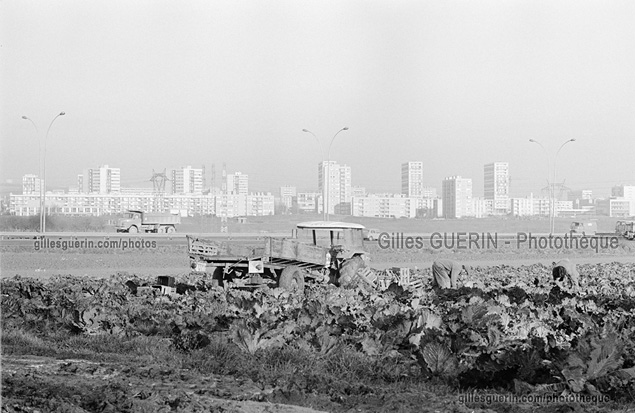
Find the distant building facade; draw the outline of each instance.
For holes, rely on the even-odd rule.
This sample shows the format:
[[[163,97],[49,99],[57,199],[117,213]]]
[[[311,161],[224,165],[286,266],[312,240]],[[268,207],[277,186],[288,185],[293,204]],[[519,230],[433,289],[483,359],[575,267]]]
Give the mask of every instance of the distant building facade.
[[[121,175],[120,168],[112,168],[107,165],[104,165],[97,168],[84,169],[83,174],[78,175],[78,192],[86,194],[114,194],[120,192]]]
[[[366,197],[356,197],[352,199],[351,212],[352,216],[365,217],[390,218],[402,218],[400,217],[413,218],[416,216],[417,207],[416,198],[410,198],[400,194],[394,194],[391,196],[385,196],[370,195]]]
[[[454,176],[443,179],[442,184],[443,216],[445,218],[458,218],[472,216],[472,180],[468,178],[463,178],[460,176]]]
[[[351,204],[351,215],[361,217],[390,218],[415,218],[423,211],[427,211],[426,218],[432,218],[438,217],[441,213],[441,199],[414,197],[407,197],[402,194],[370,194],[363,197],[353,197]]]
[[[78,216],[97,216],[123,213],[128,210],[140,210],[148,212],[154,212],[185,211],[189,216],[202,215],[219,215],[223,212],[227,217],[246,216],[244,215],[262,216],[274,214],[274,196],[269,193],[259,193],[246,195],[240,194],[205,195],[201,194],[179,194],[160,196],[150,193],[87,194],[77,193],[58,193],[48,192],[45,197],[46,209],[52,214]],[[39,194],[16,195],[11,194],[9,198],[9,214],[21,216],[37,215],[39,211]]]
[[[344,165],[340,165],[334,161],[322,162],[318,164],[318,189],[321,195],[326,197],[327,203],[328,213],[335,213],[336,206],[341,203],[350,203],[352,196],[352,170],[350,166]]]
[[[295,186],[281,186],[280,189],[280,196],[281,202],[287,209],[291,209],[297,196],[297,190]]]
[[[299,211],[302,212],[312,213],[317,212],[321,212],[321,205],[318,204],[321,202],[321,194],[317,192],[297,192],[297,206]]]
[[[509,213],[510,209],[509,198],[510,183],[509,174],[509,164],[506,162],[495,162],[484,165],[484,199],[493,201],[493,208],[492,213],[496,215],[503,215]]]
[[[226,176],[226,190],[228,194],[233,194],[246,195],[249,193],[248,186],[248,175],[244,174],[240,172],[235,172],[234,174],[230,174]]]
[[[201,168],[194,168],[188,165],[171,171],[171,194],[203,194],[203,182],[204,170]]]
[[[602,205],[601,209],[607,212],[610,217],[618,217],[622,218],[635,216],[635,185],[621,185],[612,187],[611,196],[609,200],[604,201],[604,205]]]
[[[537,197],[530,193],[530,196],[522,198],[510,198],[510,213],[515,216],[537,216],[548,217],[550,214],[551,199],[547,197]],[[574,208],[574,201],[556,201],[555,206],[555,214],[566,214],[575,215],[582,212],[581,210]]]
[[[29,194],[40,194],[41,188],[41,179],[37,175],[31,174],[25,174],[22,179],[22,194],[28,195]]]
[[[364,187],[357,186],[353,186],[351,192],[351,197],[364,197],[367,195],[366,188]]]
[[[401,192],[405,197],[414,198],[424,197],[423,188],[424,188],[423,173],[423,161],[409,161],[411,162],[406,162],[401,165]]]
[[[424,186],[422,190],[422,197],[425,198],[437,198],[437,188],[428,186]]]

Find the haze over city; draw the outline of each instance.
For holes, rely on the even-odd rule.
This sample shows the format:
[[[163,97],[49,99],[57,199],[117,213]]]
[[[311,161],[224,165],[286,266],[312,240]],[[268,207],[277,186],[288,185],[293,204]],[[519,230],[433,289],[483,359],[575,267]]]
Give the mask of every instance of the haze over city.
[[[48,2],[1,1],[0,191],[18,193],[23,174],[38,174],[38,141],[33,126],[21,116],[32,118],[43,137],[51,120],[63,110],[67,114],[56,120],[49,133],[46,152],[47,186],[61,188],[76,185],[76,177],[82,170],[104,164],[121,169],[121,186],[150,186],[151,172],[188,165],[222,168],[249,174],[251,190],[275,192],[281,184],[316,189],[318,164],[325,157],[314,137],[301,129],[315,133],[326,151],[335,132],[348,126],[333,142],[330,159],[353,167],[353,183],[372,192],[400,192],[400,164],[414,160],[424,161],[424,184],[440,189],[444,176],[459,175],[473,179],[475,196],[483,192],[483,164],[498,161],[510,162],[511,196],[539,193],[547,182],[547,163],[544,151],[528,139],[540,141],[552,157],[565,140],[576,139],[559,153],[557,177],[572,189],[592,189],[595,196],[609,195],[612,186],[635,181],[635,52],[635,3],[628,1],[509,1],[460,2],[456,1],[324,1],[292,2],[222,1]]]

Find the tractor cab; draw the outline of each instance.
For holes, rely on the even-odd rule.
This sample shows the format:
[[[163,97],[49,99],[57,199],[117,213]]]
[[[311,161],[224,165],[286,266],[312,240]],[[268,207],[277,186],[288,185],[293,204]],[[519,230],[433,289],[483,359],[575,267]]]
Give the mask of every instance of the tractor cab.
[[[362,255],[366,254],[363,234],[365,227],[361,224],[341,222],[317,221],[297,223],[297,238],[302,242],[310,243],[314,245],[329,248],[333,257],[347,259],[357,255]]]

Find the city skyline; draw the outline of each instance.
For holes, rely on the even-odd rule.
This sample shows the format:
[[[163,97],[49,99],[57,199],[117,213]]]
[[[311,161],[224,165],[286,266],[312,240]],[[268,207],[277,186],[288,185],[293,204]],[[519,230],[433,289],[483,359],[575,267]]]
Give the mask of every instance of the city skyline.
[[[152,178],[149,172],[170,165],[210,166],[224,161],[229,168],[249,175],[251,188],[270,191],[293,176],[299,188],[315,185],[315,165],[330,158],[355,170],[355,183],[374,192],[393,191],[400,186],[400,164],[414,158],[424,160],[424,184],[437,187],[446,175],[472,176],[475,189],[483,186],[482,165],[502,159],[513,165],[511,195],[541,191],[549,177],[546,156],[552,164],[562,142],[577,139],[559,153],[557,178],[571,188],[591,189],[598,195],[610,195],[609,188],[634,178],[635,104],[635,3],[619,1],[506,2],[358,1],[256,2],[194,1],[179,5],[167,2],[101,2],[93,4],[64,0],[54,3],[0,2],[1,35],[0,192],[5,194],[19,186],[22,175],[38,171],[38,155],[51,119],[62,110],[66,114],[54,123],[46,140],[46,180],[49,187],[69,187],[77,171],[88,165],[110,164],[127,171],[121,185],[138,186]],[[302,132],[310,129],[319,142]],[[530,138],[541,143],[545,150],[529,142]],[[336,132],[348,128],[331,141]]]
[[[509,172],[510,168],[509,162],[492,162],[482,165],[482,187],[474,189],[474,178],[457,175],[445,176],[439,185],[427,185],[421,178],[420,168],[423,162],[411,160],[400,164],[400,186],[387,191],[370,191],[355,182],[351,166],[341,165],[335,160],[330,160],[330,167],[330,208],[332,214],[334,204],[338,202],[349,202],[351,197],[356,190],[363,189],[365,193],[382,195],[389,194],[413,198],[441,198],[446,180],[456,178],[470,180],[470,196],[494,201],[494,209],[504,209],[495,206],[497,202],[504,204],[511,198],[520,198],[529,196],[546,197],[552,196],[548,191],[548,185],[535,192],[513,195],[509,195],[512,185]],[[292,187],[298,192],[314,192],[318,194],[324,194],[322,174],[326,175],[327,168],[326,163],[320,162],[318,166],[317,180],[312,187],[299,187],[288,179],[284,182],[275,183],[271,190],[251,190],[249,175],[236,171],[223,170],[213,175],[217,175],[215,181],[206,180],[204,168],[195,168],[190,165],[164,169],[171,175],[162,191],[167,194],[180,194],[213,192],[242,194],[257,193],[265,193],[278,194],[283,187]],[[150,185],[132,187],[121,184],[121,168],[102,165],[95,168],[84,168],[82,174],[76,175],[75,185],[55,189],[47,186],[48,192],[111,193],[111,179],[114,183],[115,193],[137,189],[147,193],[156,192]],[[590,188],[570,188],[565,185],[565,180],[558,180],[555,186],[561,186],[560,192],[592,194],[593,198],[601,198],[616,197],[615,188],[622,186],[630,187],[635,184],[635,180],[621,182],[603,190],[599,195]],[[37,174],[27,173],[20,178],[19,190],[12,194],[20,194],[26,188],[40,188],[40,180]],[[415,164],[415,175],[409,171]],[[87,181],[83,176],[90,176],[92,181]],[[93,191],[93,185],[100,190]],[[30,183],[25,183],[28,178]]]
[[[351,185],[351,168],[330,161],[329,165],[335,172],[329,173],[335,184],[327,190],[334,205],[325,203],[323,186],[318,192],[301,192],[290,186],[281,186],[278,199],[270,193],[247,193],[247,176],[240,173],[222,174],[226,181],[221,190],[202,191],[200,186],[192,186],[189,177],[194,176],[198,182],[202,181],[202,170],[186,166],[172,172],[174,177],[178,171],[181,181],[175,185],[182,191],[166,191],[164,187],[157,186],[151,191],[119,187],[111,178],[119,176],[119,169],[105,166],[91,169],[87,185],[80,185],[73,190],[47,193],[44,203],[41,191],[37,191],[40,181],[34,174],[24,175],[22,194],[11,195],[7,206],[9,214],[22,216],[38,214],[40,204],[45,204],[49,214],[74,215],[90,215],[119,214],[131,209],[152,212],[171,212],[183,215],[213,215],[230,216],[267,215],[292,212],[307,212],[320,213],[325,205],[333,214],[387,218],[432,218],[439,217],[451,219],[468,217],[479,218],[495,215],[532,216],[548,214],[551,218],[560,214],[607,215],[614,217],[635,216],[635,184],[611,187],[612,198],[594,198],[591,190],[551,193],[544,196],[508,197],[508,164],[503,162],[484,165],[485,181],[491,181],[485,189],[483,197],[472,196],[472,179],[458,176],[445,177],[440,198],[428,187],[422,188],[419,174],[402,174],[409,182],[403,187],[413,189],[420,195],[397,193],[367,193],[364,188]],[[410,162],[405,167],[414,164],[417,170],[421,162]],[[320,174],[329,169],[324,165],[320,165]],[[77,183],[84,183],[82,174]],[[505,197],[496,199],[496,193]]]
[[[615,181],[592,181],[588,183],[578,181],[578,185],[572,186],[568,177],[569,173],[561,171],[561,175],[558,176],[557,183],[568,186],[575,190],[591,189],[595,193],[604,196],[610,196],[612,187],[616,185],[629,184],[632,180],[624,174],[624,179]],[[356,183],[357,186],[363,186],[377,189],[372,192],[403,192],[403,164],[413,161],[402,161],[392,166],[393,170],[388,180],[385,173],[379,181],[391,181],[394,186]],[[509,177],[510,182],[514,181],[514,185],[510,185],[510,193],[514,196],[521,196],[525,193],[539,193],[548,186],[547,182],[552,180],[547,175],[547,167],[539,168],[538,175],[544,175],[541,183],[528,186],[523,177],[519,182],[515,180],[513,173]],[[135,172],[137,177],[142,174],[149,179],[138,180],[133,178],[121,180],[121,187],[152,187],[152,171],[148,171],[144,174],[139,172],[139,168],[135,167],[130,169]],[[255,179],[250,184],[257,188],[257,192],[275,192],[281,184],[276,181],[258,179],[259,170],[250,169]],[[57,174],[57,179],[52,179],[47,175],[47,190],[68,188],[73,186],[72,182],[76,181],[78,175],[68,177]],[[0,183],[0,195],[4,196],[21,188],[21,180],[23,175],[30,174],[37,175],[37,170],[26,170],[25,174],[13,179],[8,182]],[[432,187],[440,190],[443,179],[453,173],[441,172],[436,172],[435,175],[444,176],[437,182],[432,182],[426,173],[425,160],[424,162],[422,183],[424,187]],[[486,184],[485,180],[482,176],[483,165],[491,164],[497,162],[491,161],[474,169],[475,173],[471,177],[478,188],[484,188]],[[220,164],[216,162],[210,162],[209,168],[215,167],[216,179],[219,183],[216,187],[220,187],[221,176]],[[204,181],[209,182],[211,172],[207,172],[203,177]],[[306,191],[311,189],[311,183],[303,185]],[[544,153],[539,163],[546,163]],[[181,167],[164,168],[172,171]],[[358,178],[365,182],[369,182],[363,177]],[[199,166],[206,170],[206,165],[204,164]],[[523,192],[525,187],[528,192]],[[315,180],[317,177],[309,178]],[[280,178],[284,180],[289,178]],[[101,165],[109,165],[97,163]],[[480,170],[480,174],[476,171]]]

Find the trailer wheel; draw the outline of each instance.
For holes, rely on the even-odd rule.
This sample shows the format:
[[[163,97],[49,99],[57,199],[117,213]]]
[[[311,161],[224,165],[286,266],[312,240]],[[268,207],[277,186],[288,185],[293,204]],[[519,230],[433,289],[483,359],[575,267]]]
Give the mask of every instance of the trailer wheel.
[[[299,267],[295,266],[291,266],[283,269],[278,281],[278,286],[286,290],[303,294],[305,282],[304,277],[304,273]]]
[[[350,259],[345,261],[342,265],[339,272],[339,278],[338,282],[340,287],[345,287],[345,288],[353,286],[357,271],[365,266],[365,264],[361,256],[355,256]]]
[[[129,233],[138,233],[139,231],[137,227],[135,226],[131,226],[128,230]]]

